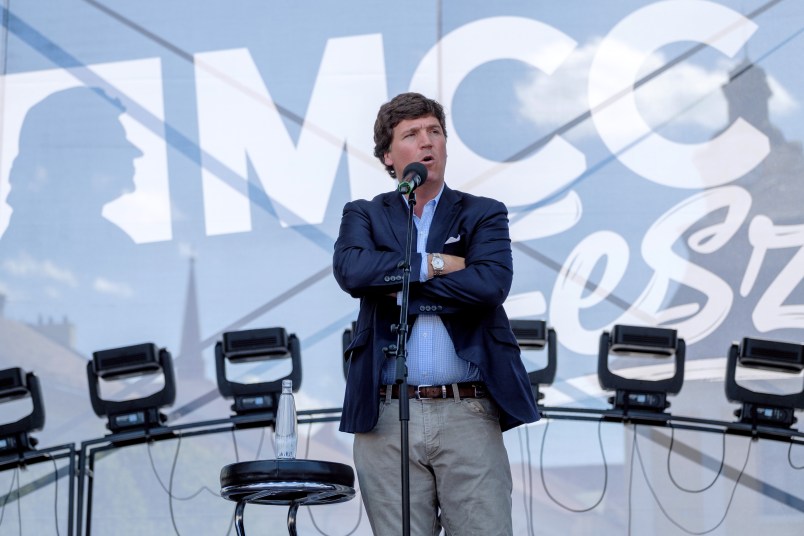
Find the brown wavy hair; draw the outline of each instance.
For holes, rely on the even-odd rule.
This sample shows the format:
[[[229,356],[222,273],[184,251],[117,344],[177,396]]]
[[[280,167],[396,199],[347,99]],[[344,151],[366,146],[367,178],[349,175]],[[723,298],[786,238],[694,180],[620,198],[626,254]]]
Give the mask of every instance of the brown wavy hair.
[[[380,107],[374,126],[374,156],[378,158],[392,178],[396,178],[396,173],[392,166],[385,166],[384,155],[389,150],[393,137],[394,128],[403,120],[432,116],[438,120],[446,139],[445,114],[441,104],[418,93],[410,92],[400,94]]]

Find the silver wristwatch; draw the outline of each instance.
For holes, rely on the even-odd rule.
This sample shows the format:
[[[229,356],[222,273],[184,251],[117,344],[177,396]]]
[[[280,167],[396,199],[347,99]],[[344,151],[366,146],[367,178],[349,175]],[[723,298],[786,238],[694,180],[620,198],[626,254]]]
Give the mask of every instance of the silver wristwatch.
[[[431,265],[433,269],[434,276],[440,276],[444,269],[445,265],[443,257],[440,253],[432,253]]]

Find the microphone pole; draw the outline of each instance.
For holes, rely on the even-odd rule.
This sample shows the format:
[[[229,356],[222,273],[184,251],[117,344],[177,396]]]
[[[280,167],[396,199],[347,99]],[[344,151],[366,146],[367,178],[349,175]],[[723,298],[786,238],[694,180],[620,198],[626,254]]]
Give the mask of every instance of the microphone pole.
[[[410,492],[409,469],[409,405],[406,361],[407,357],[408,309],[410,283],[411,261],[413,249],[414,223],[414,211],[416,203],[415,189],[426,181],[427,171],[423,164],[415,162],[406,166],[403,175],[403,180],[398,189],[408,195],[408,209],[407,232],[405,244],[405,256],[401,265],[403,269],[402,290],[399,324],[394,327],[397,335],[397,342],[395,350],[396,362],[396,375],[395,380],[399,390],[399,412],[401,456],[402,524],[402,536],[410,536]]]

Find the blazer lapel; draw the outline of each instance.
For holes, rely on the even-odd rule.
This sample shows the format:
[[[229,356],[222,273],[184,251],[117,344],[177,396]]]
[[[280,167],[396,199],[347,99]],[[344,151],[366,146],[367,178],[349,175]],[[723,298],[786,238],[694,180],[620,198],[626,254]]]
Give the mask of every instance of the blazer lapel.
[[[427,252],[443,252],[444,245],[449,236],[449,232],[453,225],[462,207],[461,198],[457,193],[445,185],[436,210],[435,216],[428,235],[427,248]]]
[[[400,250],[404,251],[406,243],[408,216],[408,207],[401,194],[394,192],[390,192],[384,196],[383,201],[387,208],[384,212],[387,217],[387,223],[391,232],[400,246]]]

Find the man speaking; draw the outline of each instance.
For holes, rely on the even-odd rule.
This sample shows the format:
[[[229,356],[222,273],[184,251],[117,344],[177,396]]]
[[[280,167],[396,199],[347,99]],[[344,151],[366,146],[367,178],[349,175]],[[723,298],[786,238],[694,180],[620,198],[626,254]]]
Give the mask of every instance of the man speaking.
[[[511,287],[513,266],[506,207],[500,202],[450,189],[445,183],[447,133],[443,108],[438,102],[416,93],[403,93],[380,107],[374,127],[375,155],[400,186],[369,201],[361,200],[346,203],[334,252],[334,275],[342,289],[361,301],[354,337],[346,352],[350,361],[340,431],[354,433],[354,460],[363,499],[374,534],[398,536],[401,525],[399,397],[408,397],[410,405],[409,448],[411,534],[437,536],[443,527],[448,535],[512,535],[511,501],[512,477],[501,432],[518,425],[538,420],[539,416],[516,340],[502,305]],[[414,213],[415,247],[411,260],[408,317],[411,326],[407,343],[408,392],[400,393],[396,378],[396,360],[383,352],[398,339],[393,327],[400,319],[398,294],[401,290],[409,209],[407,193],[415,188],[417,200]]]

